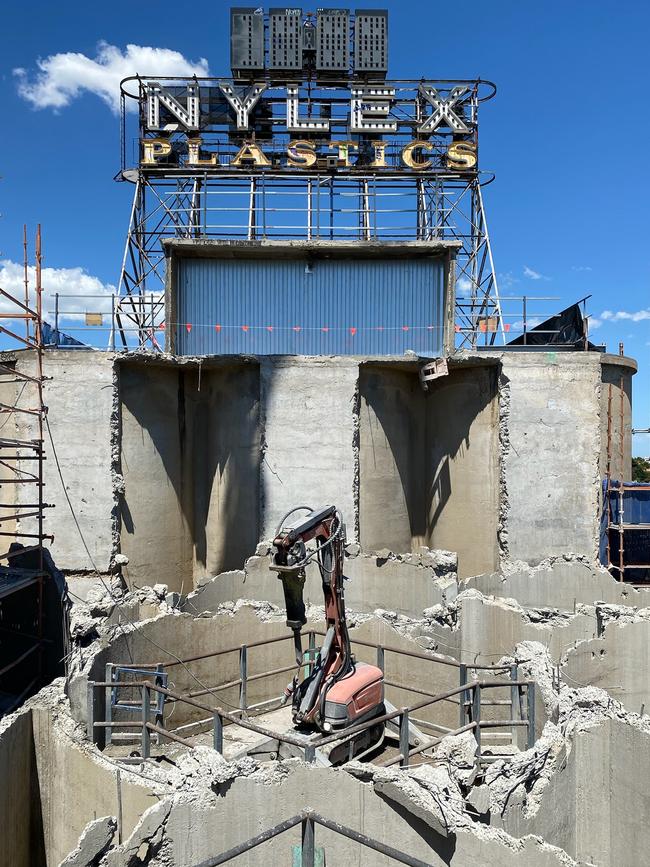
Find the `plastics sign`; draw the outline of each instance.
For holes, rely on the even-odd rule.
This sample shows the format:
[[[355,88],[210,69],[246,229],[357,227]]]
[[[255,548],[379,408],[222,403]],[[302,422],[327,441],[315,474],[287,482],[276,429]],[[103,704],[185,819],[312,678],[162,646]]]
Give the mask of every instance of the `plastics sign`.
[[[146,170],[164,169],[206,173],[243,170],[301,172],[337,171],[381,173],[476,173],[478,164],[478,103],[493,96],[495,86],[481,81],[437,81],[330,84],[288,82],[281,85],[272,79],[256,83],[219,79],[167,79],[163,81],[135,78],[123,82],[124,94],[140,101],[140,167]]]

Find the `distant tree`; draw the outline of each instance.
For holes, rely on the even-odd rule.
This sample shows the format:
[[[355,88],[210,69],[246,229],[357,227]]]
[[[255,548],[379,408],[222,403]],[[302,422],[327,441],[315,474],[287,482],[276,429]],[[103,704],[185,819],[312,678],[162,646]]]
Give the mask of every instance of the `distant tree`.
[[[641,457],[632,457],[632,477],[633,481],[644,482],[650,482],[650,459]]]

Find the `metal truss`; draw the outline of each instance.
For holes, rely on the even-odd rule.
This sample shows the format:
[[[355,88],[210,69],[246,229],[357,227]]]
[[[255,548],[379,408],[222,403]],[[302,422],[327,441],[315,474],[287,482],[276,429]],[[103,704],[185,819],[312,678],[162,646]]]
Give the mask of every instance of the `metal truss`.
[[[183,176],[140,172],[137,177],[120,278],[115,320],[123,349],[135,342],[137,346],[160,349],[164,312],[165,264],[164,240],[169,239],[260,239],[344,240],[360,242],[447,240],[458,242],[456,322],[457,347],[473,348],[479,343],[491,344],[504,336],[499,295],[479,176],[437,175],[419,176],[329,173],[274,174],[230,173]]]
[[[349,240],[357,243],[408,240],[446,240],[458,242],[456,330],[458,347],[494,343],[504,330],[481,187],[493,179],[474,164],[453,167],[448,158],[451,146],[463,145],[478,158],[479,105],[493,98],[497,86],[484,80],[451,80],[385,81],[392,105],[368,120],[363,114],[369,107],[350,98],[368,88],[369,100],[387,98],[346,76],[339,81],[311,80],[282,85],[268,73],[253,82],[227,81],[217,78],[166,78],[160,81],[132,75],[121,83],[121,179],[136,183],[120,279],[115,323],[121,346],[137,345],[158,348],[164,312],[165,258],[163,242],[170,238]],[[288,158],[293,140],[307,137],[317,151],[315,162],[299,168]],[[237,155],[242,144],[253,141],[264,150],[263,162],[245,167]],[[403,158],[413,140],[426,144],[426,171]],[[128,169],[127,149],[139,168]],[[162,159],[150,156],[156,146],[164,151]],[[380,169],[372,168],[381,144]],[[333,155],[337,143],[345,148]]]

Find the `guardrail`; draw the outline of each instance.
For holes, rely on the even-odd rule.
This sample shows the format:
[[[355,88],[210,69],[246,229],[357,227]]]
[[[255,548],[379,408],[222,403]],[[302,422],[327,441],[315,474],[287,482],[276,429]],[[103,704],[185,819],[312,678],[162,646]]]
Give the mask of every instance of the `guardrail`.
[[[307,809],[213,858],[202,861],[193,867],[216,867],[231,860],[276,837],[300,824],[302,832],[302,843],[298,850],[301,867],[315,867],[316,862],[315,829],[316,825],[320,825],[338,835],[343,836],[409,867],[431,867],[431,863],[423,861],[393,847],[327,818],[311,810]]]
[[[159,292],[132,294],[53,294],[54,306],[46,311],[54,325],[45,327],[52,346],[69,346],[68,335],[96,348],[101,341],[110,351],[129,350],[151,344],[158,349],[163,349],[166,329],[219,328],[243,329],[252,335],[259,328],[267,335],[269,327],[278,335],[286,328],[295,328],[295,321],[273,323],[233,322],[229,324],[209,322],[178,322],[166,321],[164,294]],[[498,340],[499,346],[516,337],[521,337],[523,347],[535,342],[542,334],[546,339],[541,342],[560,348],[575,348],[575,341],[562,342],[557,340],[564,329],[540,329],[539,324],[558,314],[555,304],[562,300],[557,296],[526,295],[520,296],[501,295],[498,311],[476,313],[476,301],[459,295],[456,299],[456,333],[462,341],[470,337],[473,346],[494,346]],[[588,319],[586,304],[591,295],[579,300],[585,322],[584,349],[588,348]],[[404,323],[378,323],[382,331],[395,327],[401,333]],[[410,322],[407,327],[414,329],[432,327],[430,322]]]
[[[79,341],[85,346],[97,347],[100,337],[104,343],[104,348],[112,351],[140,349],[146,344],[151,343],[160,350],[164,345],[165,318],[164,297],[162,293],[142,293],[135,295],[103,294],[68,294],[54,293],[54,307],[46,311],[48,316],[53,317],[53,327],[47,325],[45,329],[46,344],[55,347],[75,348],[68,338]]]
[[[499,299],[499,310],[476,313],[476,302],[457,296],[456,303],[457,318],[456,333],[472,337],[472,345],[486,347],[494,345],[504,348],[495,342],[498,334],[504,344],[515,338],[520,338],[521,346],[534,348],[534,344],[551,345],[557,348],[576,348],[576,339],[560,340],[560,336],[567,330],[567,324],[557,328],[541,328],[541,324],[560,315],[561,311],[553,308],[543,309],[549,302],[561,302],[560,296],[547,296],[525,295],[519,296],[501,295]],[[582,306],[582,316],[584,324],[584,335],[580,341],[582,350],[587,350],[589,345],[589,318],[586,303],[592,296],[588,295],[574,303]]]
[[[509,664],[489,665],[460,663],[436,654],[426,654],[352,638],[352,643],[375,649],[378,667],[385,671],[386,653],[393,653],[455,668],[459,671],[459,686],[437,694],[415,686],[385,679],[386,686],[425,696],[421,700],[342,730],[305,741],[288,733],[277,732],[252,722],[246,715],[278,701],[279,697],[249,705],[247,686],[251,682],[295,670],[296,663],[251,675],[248,671],[248,650],[292,639],[292,634],[232,647],[172,662],[108,666],[106,681],[88,681],[87,729],[89,738],[96,744],[99,729],[106,730],[108,743],[116,729],[140,731],[142,759],[151,755],[151,732],[193,749],[194,743],[164,726],[163,708],[160,702],[152,703],[152,693],[169,702],[179,702],[204,711],[212,722],[213,748],[223,754],[223,727],[229,723],[294,747],[303,755],[306,762],[314,762],[318,748],[345,741],[379,724],[393,721],[399,727],[400,753],[383,764],[407,767],[411,758],[437,745],[443,737],[473,730],[477,743],[477,761],[481,761],[481,730],[489,728],[508,728],[514,740],[518,728],[526,727],[528,747],[535,741],[534,683],[518,679],[518,666]],[[222,684],[183,694],[162,686],[163,669],[229,654],[239,653],[240,677]],[[443,702],[452,702],[459,706],[459,726],[452,730],[413,716],[419,711]],[[210,705],[197,700],[200,696],[216,693],[239,686],[239,709],[228,711],[218,705]],[[441,734],[411,748],[409,742],[409,727],[410,723],[439,730]],[[112,718],[112,708],[118,706],[140,711],[140,719],[131,721],[117,721]],[[303,666],[313,666],[316,649],[316,636],[324,637],[324,632],[310,630],[306,635],[310,644]],[[511,715],[504,719],[486,719],[482,714],[484,707],[509,706]],[[140,690],[141,702],[115,702],[114,698],[119,688]],[[103,720],[95,719],[95,690],[106,690],[106,714]],[[471,680],[469,674],[471,670],[506,674],[501,680]],[[484,699],[483,695],[487,690],[510,689],[510,699]],[[130,671],[144,676],[148,670],[152,678],[141,677],[137,680],[115,680],[114,673]],[[156,722],[151,722],[152,709],[155,709]]]

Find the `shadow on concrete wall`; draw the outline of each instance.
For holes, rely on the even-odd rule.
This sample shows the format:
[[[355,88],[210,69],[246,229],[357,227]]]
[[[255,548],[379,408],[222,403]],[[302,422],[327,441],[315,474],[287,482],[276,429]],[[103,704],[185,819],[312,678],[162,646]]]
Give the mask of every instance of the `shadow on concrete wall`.
[[[361,544],[367,550],[390,549],[401,552],[410,551],[414,545],[425,544],[426,528],[426,476],[424,471],[425,421],[425,404],[417,373],[393,368],[361,365],[359,375],[360,406],[359,475],[359,511]]]
[[[417,371],[368,363],[360,368],[360,479],[359,502],[361,543],[365,550],[376,550],[387,547],[397,552],[407,552],[422,544],[458,551],[461,574],[469,575],[496,568],[498,560],[497,536],[499,495],[498,398],[498,369],[492,364],[450,371],[449,375],[433,383],[426,393],[420,387]]]
[[[126,485],[121,505],[121,550],[130,558],[127,571],[129,583],[143,584],[166,583],[172,589],[189,591],[201,578],[239,567],[254,551],[259,537],[259,367],[255,364],[233,361],[226,364],[184,364],[123,363],[120,376],[121,416],[121,470]]]

